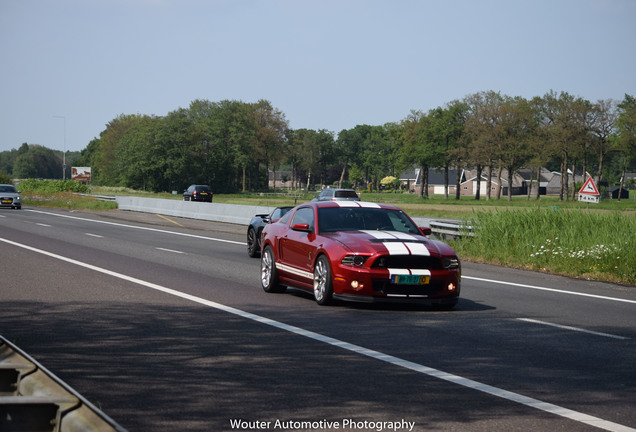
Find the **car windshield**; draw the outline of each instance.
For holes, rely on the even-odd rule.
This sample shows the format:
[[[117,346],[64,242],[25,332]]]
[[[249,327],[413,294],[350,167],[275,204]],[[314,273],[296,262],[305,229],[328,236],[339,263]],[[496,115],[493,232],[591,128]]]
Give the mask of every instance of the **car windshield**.
[[[9,193],[16,193],[16,191],[14,187],[9,185],[0,185],[0,192]]]
[[[335,193],[335,197],[340,198],[358,198],[358,196],[354,190],[337,190]]]
[[[406,215],[403,211],[378,208],[336,207],[318,208],[319,233],[323,233],[343,231],[366,230],[377,230],[396,231],[414,234],[420,234],[419,230]]]

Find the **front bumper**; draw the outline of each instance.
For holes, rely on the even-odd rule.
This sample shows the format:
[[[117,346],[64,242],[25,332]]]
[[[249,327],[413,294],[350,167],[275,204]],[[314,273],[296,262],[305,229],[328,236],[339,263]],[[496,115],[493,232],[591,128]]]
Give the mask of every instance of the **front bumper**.
[[[333,285],[335,298],[372,302],[377,301],[406,301],[445,304],[455,304],[460,294],[461,284],[461,278],[459,269],[443,270],[430,270],[430,278],[427,284],[418,285],[402,284],[396,284],[391,281],[391,274],[388,269],[370,268],[361,268],[357,269],[349,266],[340,266],[334,270]]]
[[[9,208],[21,207],[21,199],[16,197],[0,197],[0,207],[11,207]]]

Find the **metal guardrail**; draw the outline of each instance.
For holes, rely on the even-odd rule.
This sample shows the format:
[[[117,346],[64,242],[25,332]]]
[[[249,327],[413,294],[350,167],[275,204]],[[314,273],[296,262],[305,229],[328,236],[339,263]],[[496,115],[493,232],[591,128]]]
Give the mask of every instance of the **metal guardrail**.
[[[442,239],[447,238],[460,238],[465,236],[474,237],[473,228],[471,225],[458,224],[443,222],[435,221],[431,221],[429,225],[433,234]]]
[[[4,432],[28,431],[35,432],[43,431],[62,432],[127,432],[120,426],[74,390],[24,352],[0,335],[0,430]]]
[[[77,195],[84,196],[95,198],[99,200],[112,201],[116,201],[116,196],[100,195],[90,194],[80,193]]]

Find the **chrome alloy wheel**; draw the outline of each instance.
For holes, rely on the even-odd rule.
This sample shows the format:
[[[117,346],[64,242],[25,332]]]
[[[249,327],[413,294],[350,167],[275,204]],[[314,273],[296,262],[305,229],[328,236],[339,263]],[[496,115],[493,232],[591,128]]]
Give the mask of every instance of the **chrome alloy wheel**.
[[[314,280],[313,287],[315,300],[320,305],[327,305],[331,300],[333,291],[331,277],[331,273],[328,259],[324,254],[317,259],[314,269]]]
[[[272,274],[274,270],[274,266],[272,254],[270,249],[266,249],[263,254],[261,261],[261,283],[263,288],[270,287],[272,279]]]

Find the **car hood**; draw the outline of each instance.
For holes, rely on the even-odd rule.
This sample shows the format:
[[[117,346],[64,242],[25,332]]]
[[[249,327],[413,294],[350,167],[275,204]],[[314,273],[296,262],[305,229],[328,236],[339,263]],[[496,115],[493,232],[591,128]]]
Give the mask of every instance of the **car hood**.
[[[370,254],[413,255],[429,255],[433,256],[450,255],[454,255],[453,250],[445,243],[429,239],[421,235],[411,234],[394,231],[349,231],[324,234],[324,236],[329,238],[333,241],[338,243],[346,250],[353,253]]]

